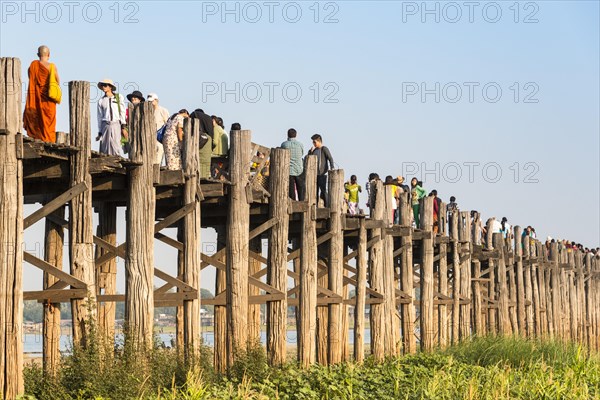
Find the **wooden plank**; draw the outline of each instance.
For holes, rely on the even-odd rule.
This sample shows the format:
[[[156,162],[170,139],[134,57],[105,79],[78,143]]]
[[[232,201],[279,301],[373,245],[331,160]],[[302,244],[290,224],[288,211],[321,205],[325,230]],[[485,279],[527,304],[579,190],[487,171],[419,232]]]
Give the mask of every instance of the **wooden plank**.
[[[74,288],[79,289],[87,289],[87,284],[81,280],[59,269],[43,260],[42,260],[29,253],[25,251],[23,253],[23,260],[28,263],[38,268],[47,273],[52,275],[65,282],[66,282]]]
[[[23,292],[23,300],[35,300],[56,303],[66,302],[75,299],[84,299],[87,295],[87,289],[71,289],[55,290],[45,289],[47,290],[35,291],[27,291]]]
[[[41,219],[45,217],[59,208],[64,206],[68,202],[88,189],[86,182],[82,181],[69,189],[67,191],[46,204],[41,208],[37,210],[23,220],[23,228],[26,229]]]

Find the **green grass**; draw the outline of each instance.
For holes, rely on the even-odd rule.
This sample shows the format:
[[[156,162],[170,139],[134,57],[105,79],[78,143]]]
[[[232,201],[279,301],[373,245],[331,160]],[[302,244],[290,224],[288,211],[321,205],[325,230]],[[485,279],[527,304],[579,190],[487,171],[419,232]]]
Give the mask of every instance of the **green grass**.
[[[361,365],[349,363],[326,367],[316,365],[306,371],[291,363],[279,368],[269,368],[264,353],[259,346],[239,355],[240,360],[227,377],[211,375],[205,361],[189,366],[181,365],[181,360],[166,350],[156,350],[160,356],[153,355],[151,368],[143,372],[133,369],[127,355],[110,365],[113,372],[104,374],[90,362],[76,362],[66,360],[59,377],[53,380],[43,376],[38,367],[30,366],[26,369],[26,392],[38,399],[115,399],[138,398],[157,400],[198,399],[464,399],[600,399],[600,361],[597,356],[588,356],[580,347],[554,342],[491,337],[478,339],[432,354],[420,354],[389,359],[380,364],[369,359]]]

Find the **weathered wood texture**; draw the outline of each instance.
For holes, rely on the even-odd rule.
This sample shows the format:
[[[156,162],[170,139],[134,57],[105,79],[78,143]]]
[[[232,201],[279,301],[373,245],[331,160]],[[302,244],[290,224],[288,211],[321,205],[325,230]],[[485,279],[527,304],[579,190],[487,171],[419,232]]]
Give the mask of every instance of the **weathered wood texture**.
[[[101,239],[113,247],[117,247],[117,208],[115,203],[105,202],[98,207],[98,216],[97,237]],[[115,257],[99,265],[95,265],[96,271],[97,295],[113,295],[117,293],[117,262]],[[114,302],[98,302],[98,330],[111,348],[114,342],[116,303]],[[96,247],[96,259],[108,253],[108,250],[98,244]]]
[[[95,323],[96,313],[95,267],[93,254],[93,232],[92,187],[92,180],[89,171],[89,162],[91,155],[91,127],[89,102],[90,82],[76,81],[69,84],[70,118],[70,133],[71,145],[79,148],[79,151],[71,156],[70,165],[70,187],[83,183],[87,186],[85,191],[72,199],[69,209],[70,269],[73,276],[87,284],[87,298],[71,300],[73,332],[73,341],[75,345],[86,345],[87,337],[89,333],[90,325]]]
[[[298,331],[299,360],[301,367],[308,368],[316,359],[316,332],[317,292],[317,260],[316,219],[316,178],[317,156],[306,156],[305,161],[305,197],[308,207],[302,218],[302,245],[300,253],[301,266],[300,283],[300,323]]]
[[[405,353],[412,354],[417,351],[416,337],[414,331],[414,323],[416,319],[416,310],[413,300],[415,299],[414,280],[413,250],[412,241],[412,228],[407,236],[402,236],[400,240],[403,250],[400,257],[401,279],[401,291],[407,294],[409,301],[401,304],[402,332],[402,338]],[[400,225],[406,227],[411,227],[412,206],[411,208],[410,196],[407,192],[400,195]]]
[[[220,373],[226,372],[227,366],[227,343],[226,339],[227,335],[227,310],[225,306],[219,305],[215,305],[214,310],[214,362],[215,370]],[[220,226],[216,228],[217,236],[217,252],[221,254],[218,261],[226,264],[226,256],[225,252],[226,240],[226,231],[224,226]],[[225,295],[226,291],[226,272],[217,268],[215,282],[215,297],[221,294]]]
[[[370,308],[371,340],[371,350],[373,355],[376,360],[383,360],[385,356],[385,345],[386,315],[384,302],[377,304],[371,304]],[[383,241],[381,238],[383,233],[383,229],[371,229],[373,238],[379,236],[379,240],[370,248],[370,281],[371,289],[384,296],[386,291],[383,252]],[[371,218],[377,221],[383,221],[385,211],[384,186],[379,180],[372,183],[373,196],[371,200]]]
[[[126,245],[126,257],[125,261],[126,275],[126,283],[125,320],[128,337],[136,346],[151,347],[153,340],[154,289],[153,291],[154,252],[155,190],[153,186],[154,176],[153,164],[155,157],[155,128],[154,109],[150,103],[142,103],[129,110],[130,118],[129,122],[131,147],[130,154],[131,161],[141,164],[130,169],[129,174],[130,195],[127,206]]]
[[[248,342],[248,329],[247,325],[248,307],[248,263],[249,255],[248,251],[249,233],[249,200],[247,196],[247,188],[249,184],[249,171],[251,132],[247,130],[231,132],[230,167],[230,175],[231,183],[228,209],[226,259],[227,273],[227,355],[228,365],[232,366],[235,358],[236,352],[245,350]]]
[[[328,279],[329,289],[334,294],[342,298],[343,294],[344,258],[343,250],[344,242],[342,224],[344,201],[343,197],[344,189],[344,171],[340,169],[336,170],[330,170],[328,173],[328,188],[330,215],[330,230],[332,236],[329,242]],[[342,331],[343,324],[342,317],[343,305],[340,303],[330,303],[328,307],[328,363],[335,364],[342,361],[342,342],[343,338]]]
[[[498,315],[498,321],[499,333],[505,336],[509,336],[511,332],[509,312],[509,291],[507,281],[507,276],[504,251],[504,242],[501,233],[493,233],[493,245],[495,250],[499,251],[498,263],[496,270],[499,294],[498,297],[498,306],[499,310]]]
[[[269,239],[267,283],[285,294],[287,290],[288,255],[289,215],[288,186],[289,182],[290,152],[284,149],[272,149],[270,157],[270,184],[269,189],[270,196],[269,218],[274,218],[277,222],[270,230]],[[267,351],[271,365],[279,365],[285,363],[287,344],[286,340],[287,316],[287,295],[282,300],[267,302]]]
[[[198,355],[202,344],[200,303],[201,267],[201,207],[198,189],[200,169],[199,164],[199,154],[200,120],[195,118],[184,120],[184,139],[182,145],[182,165],[186,177],[184,186],[183,205],[193,204],[193,210],[185,215],[183,219],[184,268],[183,275],[183,281],[190,286],[198,290],[196,298],[189,300],[184,300],[184,341],[188,354]]]
[[[384,300],[385,308],[385,352],[386,356],[398,355],[399,320],[397,316],[396,299],[395,272],[394,237],[391,235],[384,235],[383,242],[383,256],[384,292],[385,294]],[[395,197],[393,193],[393,187],[390,185],[384,185],[385,196],[383,225],[387,227],[392,227],[394,220],[394,213],[397,206]]]
[[[421,241],[421,306],[421,346],[424,351],[432,351],[435,345],[434,316],[434,282],[433,269],[434,249],[433,240],[430,238]],[[420,229],[426,232],[432,232],[433,222],[433,198],[428,196],[420,200],[421,204],[420,209],[421,216],[420,221]]]
[[[23,186],[22,182],[23,166],[18,154],[18,144],[21,139],[19,132],[21,131],[21,63],[19,59],[2,57],[0,62],[0,152],[2,156],[0,160],[0,313],[0,396],[11,400],[24,392],[22,371],[23,361],[22,323],[23,319],[22,286],[23,199]]]
[[[43,365],[45,372],[51,375],[55,375],[60,361],[60,338],[61,332],[60,303],[53,303],[46,301],[43,304],[43,347],[42,351]],[[64,234],[64,230],[62,226],[46,218],[45,225],[44,252],[44,260],[55,267],[62,270],[63,262]],[[54,276],[48,273],[44,273],[43,282],[43,288],[47,289],[60,280]],[[65,212],[65,207],[61,207],[51,214],[57,217],[64,220]]]
[[[366,287],[368,262],[367,241],[367,232],[364,219],[360,219],[359,235],[356,262],[357,268],[356,278],[357,282],[356,289],[356,302],[354,312],[355,323],[354,328],[354,358],[357,363],[363,363],[365,351],[364,346],[365,322]]]

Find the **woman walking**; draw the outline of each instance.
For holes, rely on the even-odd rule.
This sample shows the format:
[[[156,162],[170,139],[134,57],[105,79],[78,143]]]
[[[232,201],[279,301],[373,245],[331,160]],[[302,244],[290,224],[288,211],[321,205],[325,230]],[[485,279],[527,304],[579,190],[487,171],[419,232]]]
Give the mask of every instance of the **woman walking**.
[[[183,140],[183,119],[189,117],[189,112],[185,109],[183,109],[170,117],[166,124],[164,137],[162,142],[164,149],[167,170],[182,170],[181,151],[181,143]]]

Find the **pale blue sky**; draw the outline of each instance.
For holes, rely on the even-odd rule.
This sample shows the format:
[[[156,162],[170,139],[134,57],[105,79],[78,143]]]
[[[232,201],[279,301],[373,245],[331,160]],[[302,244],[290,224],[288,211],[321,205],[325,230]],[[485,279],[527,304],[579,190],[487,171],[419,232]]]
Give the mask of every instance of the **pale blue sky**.
[[[21,2],[2,1],[0,55],[22,58],[23,76],[40,43],[49,46],[63,82],[74,80],[96,81],[110,76],[126,92],[138,87],[144,94],[155,91],[171,113],[182,107],[192,109],[201,106],[209,113],[222,116],[227,126],[236,121],[253,131],[253,140],[268,146],[279,146],[289,127],[295,127],[308,150],[312,133],[322,134],[340,168],[364,181],[369,173],[412,176],[410,168],[434,170],[437,162],[440,171],[423,177],[425,190],[437,189],[444,201],[455,194],[462,209],[477,209],[487,216],[507,217],[510,223],[535,226],[539,237],[568,238],[596,248],[600,241],[599,3],[595,1],[476,2],[471,21],[465,2],[427,2],[427,9],[439,9],[439,24],[435,14],[423,14],[423,2],[380,1],[296,2],[230,2],[225,6],[234,13],[223,14],[223,2],[77,2],[71,16],[65,3],[29,2],[25,13]],[[176,262],[174,253],[157,244],[157,265],[172,271]],[[41,222],[26,232],[27,245],[31,251],[44,239]],[[41,286],[41,275],[30,266],[26,268],[26,290]],[[68,106],[59,105],[58,130],[68,130]],[[469,162],[478,162],[472,182],[468,179]],[[212,273],[204,276],[204,287],[213,288]],[[457,16],[457,4],[462,15],[456,23],[448,22]],[[124,224],[120,223],[119,241],[124,239]],[[435,102],[435,85],[439,83],[439,102]],[[421,100],[422,87],[432,91]],[[222,99],[222,87],[233,91]],[[499,168],[503,176],[491,183]],[[472,102],[469,98],[469,85],[474,88]],[[93,102],[93,125],[95,131],[95,98]],[[494,103],[497,87],[503,92]],[[207,233],[204,238],[208,243],[215,238]],[[481,174],[484,165],[488,166],[486,178]],[[297,87],[303,92],[295,103]],[[455,180],[458,166],[462,175]],[[269,87],[275,88],[269,100]],[[457,86],[463,94],[457,98]]]

